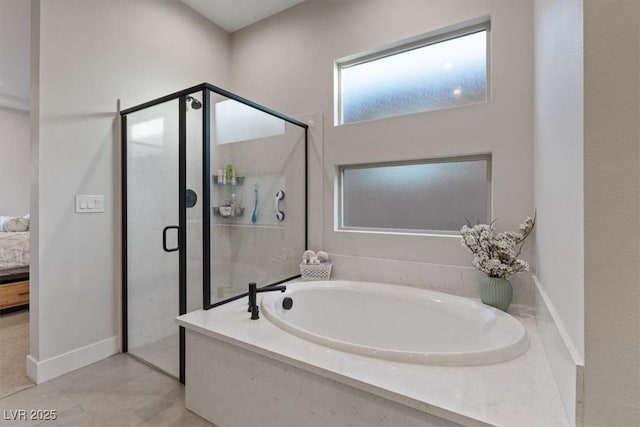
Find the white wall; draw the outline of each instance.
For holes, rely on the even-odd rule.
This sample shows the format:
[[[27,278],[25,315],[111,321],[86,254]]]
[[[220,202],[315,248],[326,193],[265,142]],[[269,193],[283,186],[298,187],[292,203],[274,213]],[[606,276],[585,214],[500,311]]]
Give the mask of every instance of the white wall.
[[[30,2],[25,0],[0,0],[0,105],[6,104],[6,101],[17,101],[28,109],[30,88]]]
[[[39,165],[39,176],[34,187],[39,218],[36,225],[39,263],[32,302],[39,315],[32,319],[31,374],[47,371],[49,376],[101,357],[117,349],[120,324],[119,217],[119,125],[116,112],[116,100],[122,98],[122,108],[128,107],[204,81],[228,87],[228,35],[182,3],[168,0],[113,1],[87,0],[34,0],[34,10],[39,11],[39,19],[33,20],[34,47],[39,48],[39,64],[34,64],[34,102],[40,106],[35,121],[36,148],[35,160]],[[74,194],[105,194],[105,213],[76,215],[74,211]],[[63,366],[78,353],[54,358],[73,349],[89,356]],[[61,366],[57,371],[44,369],[50,365]],[[100,351],[90,353],[93,345],[98,345]],[[37,375],[40,382],[48,375]]]
[[[0,107],[0,215],[22,216],[29,213],[31,167],[30,158],[30,127],[29,112]]]
[[[568,417],[572,424],[576,421],[576,400],[579,380],[576,365],[582,363],[584,351],[584,299],[583,142],[584,138],[583,67],[583,0],[559,1],[537,0],[534,4],[534,188],[537,223],[535,236],[536,280],[540,288],[537,318],[547,353]]]
[[[640,156],[640,81],[638,77],[640,66],[640,3],[635,0],[618,0],[614,1],[584,0],[584,121],[584,148],[585,304],[585,340],[584,419],[586,426],[636,426],[640,425]]]
[[[30,54],[30,5],[28,1],[16,0],[0,0],[0,215],[22,216],[29,212],[31,168],[30,157],[29,86]]]
[[[583,128],[584,124],[583,83],[583,17],[581,0],[561,1],[540,0],[535,2],[534,145],[534,169],[535,203],[537,212],[536,249],[537,267],[536,276],[548,295],[579,354],[583,354],[584,285],[583,204]]]
[[[309,211],[323,209],[324,249],[333,253],[465,266],[470,266],[470,255],[461,247],[459,237],[363,234],[334,231],[334,201],[333,186],[336,165],[345,164],[428,158],[493,152],[493,218],[499,218],[498,229],[512,229],[533,212],[532,193],[532,8],[529,2],[496,1],[349,0],[338,2],[310,0],[231,35],[232,88],[238,93],[290,115],[322,111],[324,118],[324,177],[310,176],[310,185],[324,185],[324,200],[310,200]],[[333,63],[336,59],[477,18],[490,15],[492,24],[491,39],[491,99],[488,103],[335,127],[329,118],[333,116]]]

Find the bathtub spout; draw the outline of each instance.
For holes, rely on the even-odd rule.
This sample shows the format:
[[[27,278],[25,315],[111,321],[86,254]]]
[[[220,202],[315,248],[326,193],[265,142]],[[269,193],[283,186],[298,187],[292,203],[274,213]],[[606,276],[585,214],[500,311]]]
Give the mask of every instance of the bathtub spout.
[[[253,283],[249,283],[248,288],[249,289],[248,294],[249,306],[248,311],[251,312],[251,320],[255,320],[259,319],[259,308],[257,304],[257,293],[266,292],[278,291],[285,292],[287,287],[285,285],[266,287],[258,289],[256,283],[252,282]]]

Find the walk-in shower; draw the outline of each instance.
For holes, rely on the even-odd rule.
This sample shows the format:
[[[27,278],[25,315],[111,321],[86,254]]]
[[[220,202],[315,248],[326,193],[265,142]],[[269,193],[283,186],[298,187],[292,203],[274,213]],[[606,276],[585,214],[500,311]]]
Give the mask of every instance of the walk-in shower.
[[[207,83],[199,85],[122,111],[122,134],[123,350],[184,381],[184,331],[173,321],[177,315],[200,309],[208,309],[245,295],[248,283],[255,282],[262,286],[277,284],[299,275],[299,257],[306,248],[306,180],[307,126],[303,123]]]

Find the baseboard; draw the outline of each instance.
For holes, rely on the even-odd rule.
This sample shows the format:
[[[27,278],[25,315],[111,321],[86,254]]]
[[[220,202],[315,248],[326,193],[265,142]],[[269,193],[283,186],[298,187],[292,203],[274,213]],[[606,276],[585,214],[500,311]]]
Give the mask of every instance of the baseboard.
[[[553,305],[536,275],[533,276],[535,296],[535,317],[539,332],[541,336],[549,364],[553,375],[570,425],[582,426],[582,405],[583,361],[572,342]]]
[[[119,341],[117,335],[62,354],[40,361],[37,360],[30,355],[27,356],[27,376],[37,384],[42,383],[59,376],[101,360],[119,352]]]

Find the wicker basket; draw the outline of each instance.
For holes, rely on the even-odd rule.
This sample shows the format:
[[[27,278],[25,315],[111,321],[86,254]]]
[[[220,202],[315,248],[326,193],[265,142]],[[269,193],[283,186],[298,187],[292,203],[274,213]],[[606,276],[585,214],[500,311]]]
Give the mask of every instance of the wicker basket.
[[[302,280],[307,281],[314,281],[329,280],[331,275],[332,263],[326,263],[322,264],[300,264],[300,268],[301,276]]]

